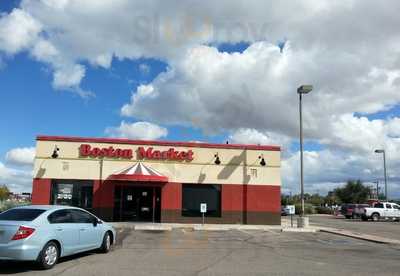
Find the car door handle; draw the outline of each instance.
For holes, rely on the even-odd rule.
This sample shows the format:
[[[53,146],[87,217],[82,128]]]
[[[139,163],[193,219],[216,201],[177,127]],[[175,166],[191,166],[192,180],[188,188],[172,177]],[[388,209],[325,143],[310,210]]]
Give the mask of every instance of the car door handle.
[[[61,228],[56,228],[56,231],[63,231],[63,229]]]
[[[85,231],[86,229],[85,228],[81,228],[80,231]]]

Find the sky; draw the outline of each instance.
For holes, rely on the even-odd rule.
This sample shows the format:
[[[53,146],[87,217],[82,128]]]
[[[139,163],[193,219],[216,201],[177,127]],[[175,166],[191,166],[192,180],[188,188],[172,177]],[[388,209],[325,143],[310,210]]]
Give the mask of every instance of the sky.
[[[0,90],[2,95],[0,119],[3,134],[0,143],[0,182],[16,192],[30,192],[36,136],[40,134],[93,137],[121,137],[134,139],[244,143],[280,145],[282,149],[282,193],[299,193],[299,124],[297,87],[303,84],[313,84],[314,90],[303,98],[305,192],[324,194],[351,179],[360,179],[369,185],[378,179],[383,185],[383,168],[382,155],[373,153],[375,149],[386,149],[389,198],[400,198],[400,22],[398,1],[385,1],[384,5],[372,0],[331,1],[327,0],[278,1],[235,0],[208,1],[68,0],[9,0],[0,2]]]

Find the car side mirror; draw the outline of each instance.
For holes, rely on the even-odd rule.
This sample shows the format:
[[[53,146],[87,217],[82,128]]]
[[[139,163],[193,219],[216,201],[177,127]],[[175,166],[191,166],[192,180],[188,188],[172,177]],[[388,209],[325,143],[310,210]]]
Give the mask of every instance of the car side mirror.
[[[98,221],[99,220],[95,219],[93,221],[93,225],[95,228],[98,224]]]

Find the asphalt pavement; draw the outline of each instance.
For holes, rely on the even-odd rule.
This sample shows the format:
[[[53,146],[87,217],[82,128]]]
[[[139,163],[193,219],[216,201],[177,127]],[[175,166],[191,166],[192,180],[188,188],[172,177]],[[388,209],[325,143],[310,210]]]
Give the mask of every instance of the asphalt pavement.
[[[174,229],[170,231],[135,231],[127,229],[120,233],[116,247],[108,254],[87,253],[64,259],[52,270],[44,271],[39,270],[31,263],[0,262],[0,274],[15,275],[116,275],[120,276],[129,275],[336,275],[399,275],[400,267],[400,247],[373,243],[324,233],[288,233],[275,230],[265,231],[243,230],[215,231],[190,231],[183,229]]]

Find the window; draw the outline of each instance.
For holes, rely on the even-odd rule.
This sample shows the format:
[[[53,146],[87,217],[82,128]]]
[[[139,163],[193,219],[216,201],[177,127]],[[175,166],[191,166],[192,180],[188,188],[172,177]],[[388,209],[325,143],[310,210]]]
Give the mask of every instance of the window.
[[[392,209],[392,205],[390,204],[386,204],[386,208],[388,209]]]
[[[400,209],[400,206],[398,205],[393,205],[393,208],[396,209]]]
[[[73,221],[76,223],[92,223],[96,220],[95,217],[94,217],[88,213],[80,210],[76,210],[72,209],[71,212],[73,217]]]
[[[58,205],[63,205],[74,206],[90,210],[92,209],[93,187],[93,181],[65,180],[55,180],[52,186],[52,203]]]
[[[194,217],[198,217],[202,216],[200,209],[200,203],[207,203],[207,211],[205,216],[212,217],[221,217],[221,185],[197,184],[183,184],[182,189],[182,216]]]
[[[374,208],[384,208],[384,207],[383,203],[376,203],[374,206]]]
[[[72,215],[70,211],[71,210],[64,209],[62,210],[58,210],[54,212],[48,216],[48,220],[51,224],[58,223],[71,223],[73,222]]]
[[[6,211],[2,213],[0,213],[0,220],[13,221],[32,221],[38,217],[40,215],[46,211],[47,210],[37,209],[19,208],[17,209],[11,209]]]

